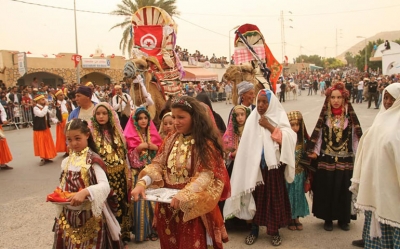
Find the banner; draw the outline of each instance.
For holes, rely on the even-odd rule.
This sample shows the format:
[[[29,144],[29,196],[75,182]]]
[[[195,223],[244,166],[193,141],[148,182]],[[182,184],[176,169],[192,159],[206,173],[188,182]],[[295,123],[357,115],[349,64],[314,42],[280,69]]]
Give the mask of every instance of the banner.
[[[266,43],[264,43],[265,47],[266,54],[267,66],[271,71],[271,75],[270,80],[274,89],[274,93],[276,90],[276,84],[281,74],[283,66],[282,68],[282,66],[275,58]]]
[[[133,27],[134,35],[134,46],[140,48],[138,49],[150,56],[154,56],[156,57],[161,56],[160,58],[162,58],[161,52],[161,49],[163,37],[163,30],[162,26],[158,25],[151,25],[147,26],[135,26]]]
[[[18,62],[18,71],[21,77],[23,77],[27,72],[26,55],[26,53],[25,52],[21,52],[17,54]]]
[[[110,68],[111,64],[109,59],[95,58],[97,59],[89,58],[83,58],[82,61],[82,68]]]

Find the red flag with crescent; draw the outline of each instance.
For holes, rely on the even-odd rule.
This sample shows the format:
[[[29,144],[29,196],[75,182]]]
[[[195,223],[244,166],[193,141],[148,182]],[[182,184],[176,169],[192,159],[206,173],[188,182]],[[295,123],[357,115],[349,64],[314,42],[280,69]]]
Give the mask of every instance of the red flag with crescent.
[[[75,65],[75,69],[77,67],[81,60],[82,56],[80,55],[74,54],[73,56],[72,54],[71,60],[73,60]]]
[[[133,26],[134,34],[134,46],[139,48],[143,52],[151,56],[156,56],[160,63],[162,62],[161,48],[163,39],[163,29],[161,25],[150,25],[146,26]]]

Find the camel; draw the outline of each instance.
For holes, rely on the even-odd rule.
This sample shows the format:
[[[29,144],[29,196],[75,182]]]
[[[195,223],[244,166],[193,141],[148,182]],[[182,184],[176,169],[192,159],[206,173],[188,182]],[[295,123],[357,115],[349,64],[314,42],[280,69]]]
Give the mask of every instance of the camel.
[[[247,64],[239,65],[231,65],[226,71],[223,78],[228,81],[231,81],[233,86],[232,91],[232,100],[234,105],[238,105],[238,97],[237,84],[238,84],[243,81],[247,81],[254,84],[255,93],[257,94],[260,90],[265,89],[269,89],[269,87],[265,84],[260,83],[256,78],[256,74],[258,75],[258,68],[256,67],[257,63],[245,63]],[[262,75],[259,75],[260,76],[262,77]]]
[[[134,106],[148,105],[147,108],[154,123],[158,128],[160,124],[159,114],[166,104],[166,100],[162,86],[153,80],[153,74],[149,71],[150,67],[156,68],[160,71],[162,71],[161,67],[158,62],[154,57],[148,56],[150,57],[144,58],[144,57],[133,59],[125,64],[124,71],[124,78],[126,83],[131,85],[130,93]],[[149,101],[145,96],[146,91],[151,94],[151,98],[154,104],[149,103]],[[143,80],[143,84],[139,83]],[[142,89],[144,85],[145,89]]]
[[[286,90],[286,100],[290,100],[290,95],[293,95],[292,99],[295,100],[297,100],[298,86],[297,84],[293,83],[288,83],[288,87],[287,85],[285,92]]]

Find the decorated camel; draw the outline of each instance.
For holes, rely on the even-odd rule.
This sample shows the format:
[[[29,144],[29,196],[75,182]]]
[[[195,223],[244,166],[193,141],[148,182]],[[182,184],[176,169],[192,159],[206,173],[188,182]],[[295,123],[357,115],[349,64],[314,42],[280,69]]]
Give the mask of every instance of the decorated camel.
[[[282,70],[282,67],[276,59],[275,59],[266,43],[264,38],[259,29],[256,25],[248,24],[244,24],[237,29],[234,44],[235,49],[233,57],[235,64],[230,66],[225,72],[224,79],[233,82],[232,98],[234,105],[238,104],[237,93],[237,84],[244,80],[248,81],[254,84],[256,93],[260,90],[265,88],[275,90],[276,83]]]
[[[184,71],[179,59],[174,50],[176,41],[176,25],[170,15],[162,9],[152,6],[148,6],[140,9],[132,15],[132,40],[134,44],[132,52],[132,59],[125,64],[124,71],[124,75],[126,82],[131,83],[130,95],[136,106],[146,105],[156,126],[160,125],[159,115],[164,107],[168,96],[174,95],[179,92],[179,88],[178,84],[183,76]]]

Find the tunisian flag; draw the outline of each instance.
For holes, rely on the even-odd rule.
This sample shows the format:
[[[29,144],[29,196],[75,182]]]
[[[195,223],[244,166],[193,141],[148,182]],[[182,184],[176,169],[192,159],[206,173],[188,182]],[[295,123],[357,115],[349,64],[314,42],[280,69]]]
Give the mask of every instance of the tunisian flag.
[[[74,54],[73,56],[72,54],[71,60],[73,60],[75,65],[76,68],[81,60],[82,56],[80,55]]]
[[[134,46],[139,48],[143,52],[151,56],[156,56],[161,64],[162,60],[161,49],[163,37],[163,30],[162,26],[158,25],[150,25],[148,26],[133,26],[134,36]]]

